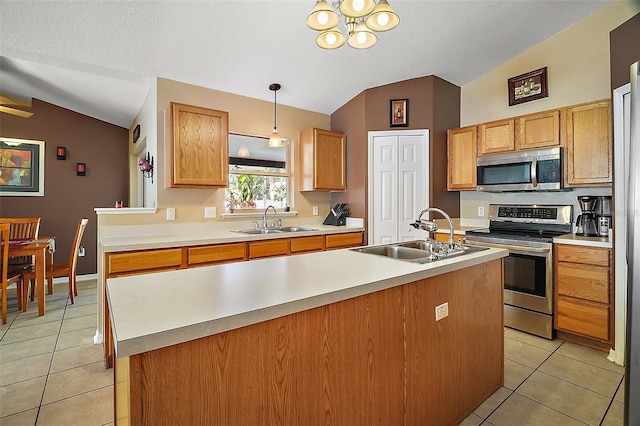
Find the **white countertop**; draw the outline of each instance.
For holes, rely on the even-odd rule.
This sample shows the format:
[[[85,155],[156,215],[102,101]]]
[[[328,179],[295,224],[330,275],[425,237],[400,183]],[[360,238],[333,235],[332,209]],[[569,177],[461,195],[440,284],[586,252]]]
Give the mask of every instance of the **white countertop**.
[[[211,335],[370,293],[494,260],[509,255],[507,250],[491,249],[427,264],[417,264],[343,249],[294,256],[282,257],[118,278],[107,279],[107,291],[117,357],[125,357]]]
[[[554,237],[553,243],[560,244],[578,245],[583,246],[606,248],[612,248],[612,242],[610,238],[602,237],[591,237],[581,236],[574,234],[566,234],[558,237]]]

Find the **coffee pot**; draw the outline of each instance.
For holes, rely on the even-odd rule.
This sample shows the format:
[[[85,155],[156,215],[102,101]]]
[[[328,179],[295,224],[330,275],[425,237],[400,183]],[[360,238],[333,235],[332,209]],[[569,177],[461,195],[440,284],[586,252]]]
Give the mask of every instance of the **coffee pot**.
[[[611,228],[612,222],[612,196],[599,196],[596,205],[595,214],[596,212],[597,229],[598,235],[602,237],[608,237]]]
[[[576,223],[577,230],[576,234],[583,236],[599,236],[597,223],[596,206],[598,199],[596,196],[579,196],[578,200],[582,213],[578,215]]]

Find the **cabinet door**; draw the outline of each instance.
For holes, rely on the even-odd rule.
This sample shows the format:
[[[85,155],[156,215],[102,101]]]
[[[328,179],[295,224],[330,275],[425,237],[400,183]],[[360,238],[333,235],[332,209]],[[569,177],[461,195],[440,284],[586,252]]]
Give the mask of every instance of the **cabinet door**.
[[[300,133],[300,187],[302,191],[344,191],[346,187],[346,151],[345,134],[318,129],[306,129]]]
[[[362,245],[363,241],[363,232],[356,232],[354,233],[346,233],[334,234],[326,235],[326,248],[327,250],[340,248],[353,247]]]
[[[566,109],[566,185],[571,186],[589,186],[603,184],[608,185],[612,183],[612,151],[610,105],[609,99],[598,102],[574,106]]]
[[[170,146],[170,156],[171,172],[168,177],[171,187],[186,187],[207,188],[228,187],[228,113],[211,109],[180,104],[171,102],[173,134]]]
[[[202,265],[237,261],[241,261],[245,259],[246,246],[244,242],[239,243],[221,244],[206,246],[188,247],[188,266],[198,265]]]
[[[316,251],[320,251],[324,250],[325,241],[325,237],[322,235],[315,235],[317,236],[312,236],[291,238],[291,254],[300,253]]]
[[[603,341],[609,341],[609,309],[607,305],[600,304],[587,301],[559,296],[557,303],[556,328],[562,330]]]
[[[109,277],[119,276],[161,271],[166,270],[180,269],[183,263],[182,261],[183,257],[182,248],[175,248],[171,249],[160,249],[107,254],[107,260],[106,270]]]
[[[278,256],[286,256],[290,254],[290,240],[288,239],[277,239],[249,242],[249,259]]]
[[[540,113],[526,115],[517,118],[516,125],[516,145],[517,149],[527,149],[547,147],[560,145],[560,110],[553,110]]]
[[[447,144],[448,154],[448,190],[452,191],[467,190],[475,190],[477,185],[477,171],[476,167],[477,145],[477,126],[471,126],[463,128],[448,130],[448,140]]]
[[[478,155],[482,155],[494,153],[513,151],[515,148],[515,119],[508,119],[479,124],[478,127]]]
[[[558,294],[606,304],[609,304],[609,268],[604,267],[563,262],[558,262],[557,267],[557,290]]]

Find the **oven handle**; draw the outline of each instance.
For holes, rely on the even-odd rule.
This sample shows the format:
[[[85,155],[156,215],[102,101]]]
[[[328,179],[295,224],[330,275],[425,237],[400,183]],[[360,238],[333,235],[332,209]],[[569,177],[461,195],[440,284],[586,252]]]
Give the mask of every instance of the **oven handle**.
[[[471,241],[467,240],[466,243],[470,245],[475,245],[484,246],[492,248],[506,249],[515,254],[533,254],[537,253],[547,255],[551,252],[551,248],[536,248],[517,246],[497,244],[487,243],[483,242]]]
[[[537,158],[533,158],[533,159],[531,163],[531,177],[532,185],[535,189],[538,185],[537,172]]]

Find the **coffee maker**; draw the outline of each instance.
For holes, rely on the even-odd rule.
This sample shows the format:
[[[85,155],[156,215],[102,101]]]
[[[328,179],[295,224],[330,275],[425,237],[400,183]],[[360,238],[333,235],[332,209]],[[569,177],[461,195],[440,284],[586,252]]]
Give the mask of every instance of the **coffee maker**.
[[[598,235],[602,237],[608,237],[610,230],[612,222],[612,203],[611,196],[599,196],[596,205],[596,211],[595,209],[596,216]]]
[[[578,215],[576,223],[577,230],[576,234],[582,236],[599,236],[598,231],[596,209],[598,198],[597,196],[578,196],[578,200],[582,213]]]

